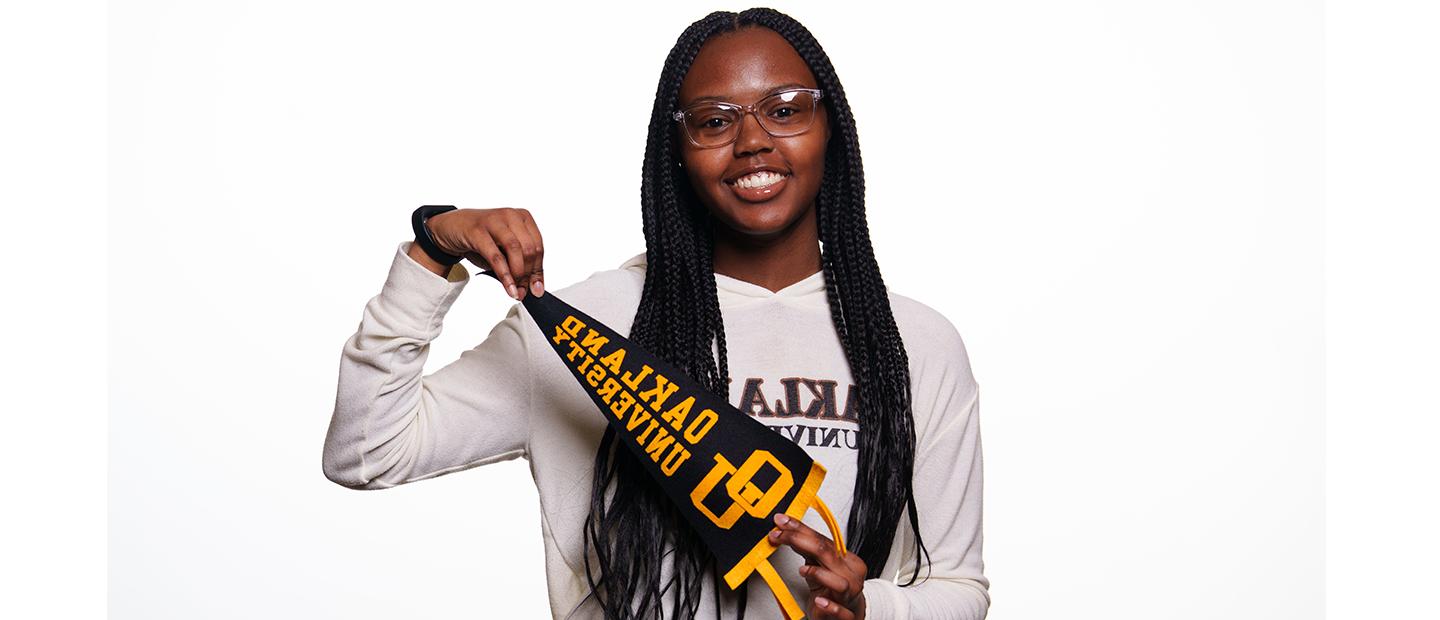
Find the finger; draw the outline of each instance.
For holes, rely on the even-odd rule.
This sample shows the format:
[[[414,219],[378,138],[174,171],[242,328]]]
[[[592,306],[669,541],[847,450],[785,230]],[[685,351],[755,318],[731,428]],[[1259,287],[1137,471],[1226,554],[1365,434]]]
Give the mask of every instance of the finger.
[[[786,522],[772,532],[771,542],[775,544],[786,544],[807,560],[806,566],[801,568],[801,575],[805,578],[813,595],[830,597],[843,603],[854,600],[862,590],[865,577],[863,562],[858,566],[853,562],[839,557],[833,541],[801,522],[784,515]],[[776,514],[775,522],[780,523],[782,515]]]
[[[789,546],[807,560],[807,563],[822,565],[838,572],[848,570],[843,562],[838,556],[833,541],[817,532],[802,522],[778,512],[775,519],[779,525],[778,534],[772,531],[771,540],[772,544],[784,544]]]
[[[844,601],[851,583],[845,577],[822,566],[807,564],[800,567],[799,571],[801,576],[806,580],[810,590],[823,595],[832,595]]]
[[[853,611],[825,597],[816,597],[810,613],[815,619],[838,620],[853,620],[855,616]]]
[[[482,230],[475,234],[472,243],[480,257],[484,259],[484,263],[498,276],[500,281],[512,298],[519,300],[517,290],[504,256],[487,231]]]
[[[521,238],[506,224],[500,224],[495,232],[495,236],[501,248],[505,255],[519,295],[519,299],[523,299],[526,293],[525,286],[527,286],[530,272],[525,262],[525,252]]]
[[[536,295],[543,295],[543,267],[544,245],[538,226],[533,217],[527,210],[521,209],[522,224],[529,231],[532,241],[534,255],[531,268],[534,275],[531,285],[531,291]]]
[[[842,559],[849,568],[850,575],[851,574],[860,576],[862,580],[868,577],[868,566],[858,554],[851,552],[845,555]]]
[[[522,281],[530,279],[534,269],[535,239],[526,221],[523,209],[508,208],[503,210],[503,217],[500,222],[500,226],[507,230],[509,235],[513,236],[518,247],[522,262],[523,268],[516,272],[517,279]]]

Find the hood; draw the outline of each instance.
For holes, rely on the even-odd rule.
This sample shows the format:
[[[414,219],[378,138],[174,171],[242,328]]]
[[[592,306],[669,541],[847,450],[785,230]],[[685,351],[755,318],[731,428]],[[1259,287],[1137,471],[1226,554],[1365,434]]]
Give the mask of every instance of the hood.
[[[825,282],[823,269],[778,291],[771,291],[762,286],[718,273],[714,274],[716,282],[718,298],[722,300],[764,299],[785,298],[799,299],[818,295],[821,302],[825,304]],[[621,264],[620,269],[635,272],[643,277],[647,266],[646,254],[642,252]]]

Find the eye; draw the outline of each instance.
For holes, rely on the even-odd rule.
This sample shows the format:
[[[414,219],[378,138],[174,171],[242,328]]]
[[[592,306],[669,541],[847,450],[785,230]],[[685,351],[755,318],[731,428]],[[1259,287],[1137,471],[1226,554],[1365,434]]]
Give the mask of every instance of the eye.
[[[771,114],[778,118],[787,118],[798,113],[800,109],[793,107],[787,106],[772,110]],[[783,115],[782,112],[789,112]]]
[[[717,129],[725,127],[729,122],[729,120],[723,117],[717,116],[699,120],[698,127],[706,129]]]

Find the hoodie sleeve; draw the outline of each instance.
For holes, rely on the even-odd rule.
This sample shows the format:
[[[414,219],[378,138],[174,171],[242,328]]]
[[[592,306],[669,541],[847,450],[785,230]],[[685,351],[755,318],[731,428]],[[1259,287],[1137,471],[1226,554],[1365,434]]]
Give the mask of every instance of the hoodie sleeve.
[[[930,558],[927,566],[923,558],[917,575],[913,537],[907,516],[902,515],[899,579],[868,579],[864,586],[868,619],[982,620],[987,615],[990,602],[989,581],[985,576],[982,555],[982,494],[983,472],[979,420],[978,387],[971,372],[963,343],[952,327],[934,343],[945,346],[943,370],[936,372],[938,387],[917,389],[915,407],[933,407],[937,428],[918,441],[913,484],[921,534]],[[909,583],[914,575],[915,583],[901,588],[898,584]]]
[[[344,344],[340,360],[336,402],[324,444],[322,468],[328,480],[354,489],[381,489],[522,456],[528,458],[532,366],[527,341],[530,320],[522,305],[516,302],[483,342],[427,377],[422,375],[430,344],[441,333],[442,319],[470,279],[463,263],[455,265],[445,278],[431,272],[406,255],[411,241],[400,243],[381,292],[367,302],[357,331]]]

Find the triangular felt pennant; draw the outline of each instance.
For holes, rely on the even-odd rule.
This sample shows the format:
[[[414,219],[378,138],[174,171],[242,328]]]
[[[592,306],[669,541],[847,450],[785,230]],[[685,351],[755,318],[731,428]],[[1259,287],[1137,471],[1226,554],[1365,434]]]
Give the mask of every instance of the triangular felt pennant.
[[[805,615],[767,558],[778,548],[767,539],[778,511],[798,520],[813,506],[824,519],[842,557],[846,552],[838,524],[817,494],[827,470],[800,447],[718,397],[682,371],[621,336],[612,329],[547,292],[539,296],[528,294],[522,302],[544,337],[614,429],[617,439],[630,449],[714,554],[726,583],[733,591],[755,571],[765,580],[788,620],[794,620]],[[499,278],[489,270],[482,274]]]

